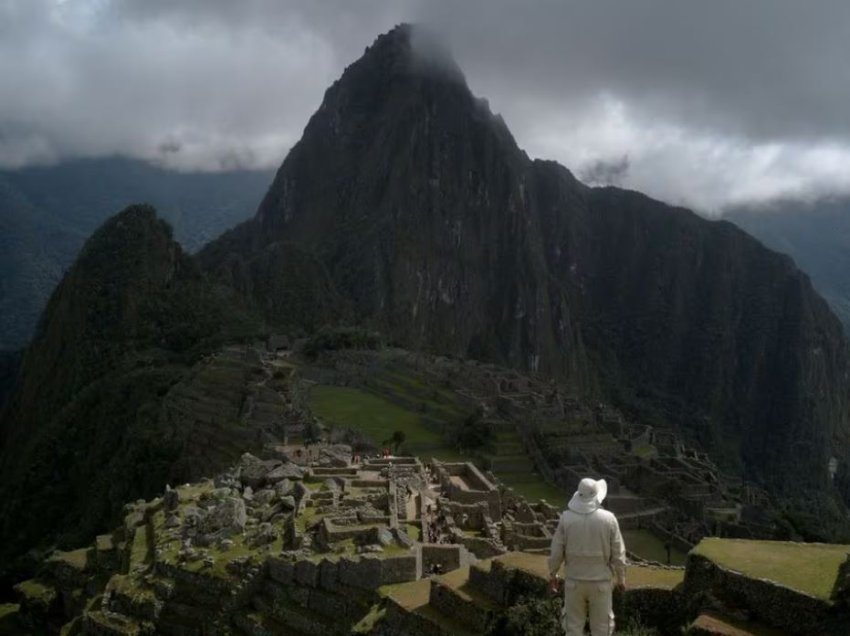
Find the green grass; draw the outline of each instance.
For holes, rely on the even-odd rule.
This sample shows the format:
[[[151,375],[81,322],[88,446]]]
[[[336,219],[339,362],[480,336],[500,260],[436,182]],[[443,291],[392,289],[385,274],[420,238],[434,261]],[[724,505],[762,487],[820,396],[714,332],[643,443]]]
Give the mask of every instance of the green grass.
[[[432,457],[446,461],[463,461],[467,459],[446,445],[441,435],[425,427],[419,414],[400,407],[384,399],[361,390],[345,387],[318,385],[311,389],[311,407],[314,413],[328,424],[355,429],[363,433],[375,444],[379,446],[392,435],[393,431],[402,431],[405,435],[404,446],[413,453],[425,459]]]
[[[386,611],[386,609],[379,603],[372,605],[368,613],[359,620],[352,628],[352,633],[359,634],[365,634],[372,633],[376,625],[383,617]]]
[[[78,570],[85,570],[88,562],[89,552],[89,548],[82,548],[77,550],[67,552],[57,551],[51,557],[51,561],[61,561]]]
[[[404,432],[406,439],[404,446],[412,453],[426,460],[432,457],[449,462],[469,461],[469,457],[461,454],[446,444],[443,437],[425,426],[420,415],[370,393],[355,388],[320,385],[311,388],[311,407],[314,413],[328,424],[355,429],[363,433],[378,446],[397,430]],[[567,494],[544,482],[542,478],[531,472],[505,473],[497,472],[497,476],[520,495],[531,501],[543,499],[556,506],[566,506]],[[505,433],[503,438],[512,440],[517,436],[513,433]]]
[[[667,554],[664,545],[664,541],[653,534],[648,530],[642,529],[634,529],[630,530],[623,530],[622,533],[627,550],[644,559],[658,562],[663,564],[667,564]],[[686,560],[686,554],[674,548],[671,548],[671,561],[670,565],[684,565]]]
[[[19,605],[13,604],[0,604],[0,636],[21,636],[30,633],[24,630],[19,620]]]
[[[550,504],[556,507],[565,508],[569,498],[568,494],[556,487],[547,483],[540,477],[534,473],[502,473],[496,472],[497,476],[505,485],[510,487],[519,495],[523,496],[530,502],[535,502],[543,498]]]
[[[837,576],[839,566],[847,557],[850,547],[846,545],[806,544],[786,542],[706,538],[691,552],[705,557],[725,568],[737,571],[752,577],[771,580],[788,587],[824,600],[828,599]]]
[[[652,567],[628,566],[626,576],[626,584],[628,589],[647,587],[654,587],[666,589],[671,589],[683,581],[684,571]],[[493,559],[503,562],[506,566],[523,570],[544,579],[548,578],[547,556],[517,552],[511,552]]]
[[[419,541],[421,536],[421,529],[419,524],[411,523],[407,523],[404,528],[407,534],[411,539],[415,541]]]

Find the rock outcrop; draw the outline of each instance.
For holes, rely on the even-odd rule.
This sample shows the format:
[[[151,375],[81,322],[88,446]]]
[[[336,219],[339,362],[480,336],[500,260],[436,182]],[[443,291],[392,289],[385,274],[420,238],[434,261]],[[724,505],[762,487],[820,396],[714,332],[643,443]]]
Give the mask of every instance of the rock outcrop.
[[[373,326],[404,346],[493,361],[530,371],[557,374],[591,395],[602,393],[639,418],[674,427],[742,476],[788,493],[829,487],[828,462],[834,456],[840,465],[835,491],[850,499],[850,428],[848,424],[847,353],[841,325],[790,259],[771,251],[730,223],[709,221],[634,192],[584,186],[559,164],[529,159],[515,143],[504,122],[470,92],[459,69],[433,46],[420,46],[421,32],[405,24],[382,36],[333,85],[281,167],[256,216],[212,244],[199,255],[204,267],[235,287],[274,322],[289,324],[331,316],[312,290],[323,289],[344,318]],[[302,272],[302,298],[268,284],[291,266]]]

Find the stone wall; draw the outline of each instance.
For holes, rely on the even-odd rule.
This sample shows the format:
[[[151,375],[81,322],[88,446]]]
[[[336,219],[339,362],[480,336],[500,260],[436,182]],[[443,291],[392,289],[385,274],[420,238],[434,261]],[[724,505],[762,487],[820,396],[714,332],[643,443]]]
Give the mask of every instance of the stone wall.
[[[831,600],[837,605],[850,608],[850,553],[847,558],[840,567],[831,595]]]
[[[713,597],[733,607],[746,607],[759,621],[788,633],[803,636],[847,636],[846,623],[840,631],[834,631],[832,626],[835,622],[835,611],[830,603],[785,587],[771,581],[749,578],[742,574],[721,567],[701,555],[690,554],[687,562],[683,593],[695,604],[708,597]]]
[[[269,558],[268,563],[268,576],[274,581],[283,585],[298,585],[311,588],[335,589],[339,585],[363,589],[374,589],[382,585],[412,581],[417,580],[420,571],[417,554],[412,553],[405,555],[382,557],[368,555],[357,558],[340,558],[337,562],[327,559],[317,562],[306,560],[294,562],[281,558]]]
[[[448,572],[468,563],[469,559],[468,554],[463,546],[452,545],[422,544],[418,551],[421,556],[422,572],[427,573],[431,571],[431,566],[436,565],[441,566],[443,572]]]

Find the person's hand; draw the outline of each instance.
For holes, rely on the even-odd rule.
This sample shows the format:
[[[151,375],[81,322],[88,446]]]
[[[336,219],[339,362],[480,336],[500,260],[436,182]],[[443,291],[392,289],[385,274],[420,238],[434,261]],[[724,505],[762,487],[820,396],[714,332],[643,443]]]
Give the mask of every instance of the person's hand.
[[[625,582],[619,582],[615,584],[615,590],[620,594],[624,593],[626,589]]]
[[[549,594],[553,596],[557,595],[560,591],[560,586],[561,580],[557,577],[550,577],[547,590]]]

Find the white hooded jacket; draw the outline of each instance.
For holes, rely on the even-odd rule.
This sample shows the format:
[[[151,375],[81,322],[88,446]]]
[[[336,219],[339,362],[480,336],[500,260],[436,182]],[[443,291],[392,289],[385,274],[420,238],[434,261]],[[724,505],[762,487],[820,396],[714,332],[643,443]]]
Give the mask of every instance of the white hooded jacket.
[[[599,508],[588,513],[581,513],[570,510],[565,511],[561,516],[551,544],[551,551],[548,563],[550,573],[554,578],[563,562],[565,566],[565,578],[582,581],[610,581],[613,574],[619,583],[625,583],[626,557],[624,543],[615,514],[603,509]]]

